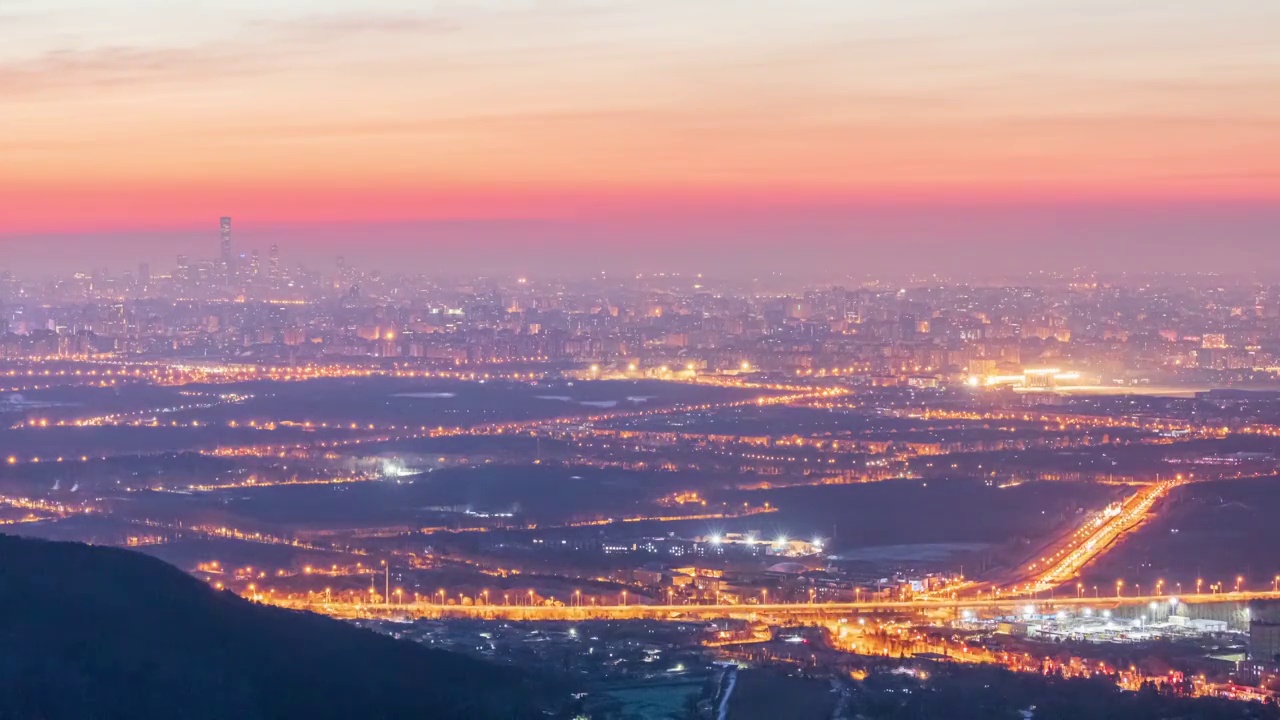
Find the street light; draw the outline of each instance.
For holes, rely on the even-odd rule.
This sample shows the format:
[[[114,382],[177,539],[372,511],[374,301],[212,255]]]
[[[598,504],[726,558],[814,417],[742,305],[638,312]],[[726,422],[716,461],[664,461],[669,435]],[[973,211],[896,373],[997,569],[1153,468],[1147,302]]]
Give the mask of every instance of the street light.
[[[1121,597],[1124,584],[1124,580],[1116,580],[1116,596],[1117,598]]]
[[[1235,583],[1235,592],[1237,593],[1241,592],[1242,585],[1244,580],[1243,576],[1237,576]]]
[[[1203,583],[1203,578],[1197,578],[1196,583],[1196,593],[1197,595],[1201,594],[1201,590]]]

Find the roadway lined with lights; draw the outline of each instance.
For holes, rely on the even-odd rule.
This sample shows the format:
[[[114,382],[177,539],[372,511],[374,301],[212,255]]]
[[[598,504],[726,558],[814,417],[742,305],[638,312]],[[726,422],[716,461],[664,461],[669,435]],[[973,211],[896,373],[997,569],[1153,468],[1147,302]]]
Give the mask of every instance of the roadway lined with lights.
[[[679,405],[641,410],[625,410],[585,415],[575,415],[486,423],[478,425],[428,428],[420,427],[414,431],[392,435],[388,434],[314,442],[304,442],[276,445],[253,445],[223,448],[204,452],[211,455],[226,456],[254,455],[259,456],[284,455],[294,451],[343,447],[445,437],[468,436],[536,434],[541,429],[630,418],[699,412],[737,407],[787,404],[817,396],[835,396],[848,392],[842,389],[824,388],[789,395],[761,396],[750,399],[686,405]]]
[[[263,532],[218,525],[191,524],[143,519],[130,521],[133,525],[181,534],[185,534],[215,539],[230,539],[259,544],[287,546],[303,550],[346,553],[357,555],[368,555],[364,549],[334,544],[326,546],[308,542],[285,536],[275,535]]]
[[[1182,477],[1145,486],[1126,499],[1113,515],[1103,511],[1088,520],[1050,554],[1044,555],[1016,571],[1011,582],[993,583],[989,590],[997,596],[1017,597],[1047,592],[1066,583],[1079,575],[1083,568],[1113,548],[1122,536],[1136,529],[1146,521],[1157,503],[1168,495],[1170,491],[1187,482]]]
[[[1109,608],[1147,605],[1174,601],[1187,604],[1238,603],[1265,600],[1280,600],[1280,591],[1242,591],[1234,592],[1190,594],[1174,598],[1166,595],[1125,596],[1106,598],[1067,597],[1031,602],[1024,598],[969,598],[950,600],[872,600],[856,602],[697,604],[639,604],[622,600],[614,604],[575,605],[549,604],[518,605],[489,603],[445,604],[421,601],[409,602],[326,602],[324,592],[306,598],[270,597],[270,604],[344,618],[367,617],[403,617],[473,619],[495,619],[515,621],[652,620],[687,618],[707,619],[768,616],[772,619],[805,617],[866,612],[910,613],[928,611],[954,611],[962,609],[1013,610],[1020,614],[1028,612],[1048,612],[1058,608],[1105,606]]]

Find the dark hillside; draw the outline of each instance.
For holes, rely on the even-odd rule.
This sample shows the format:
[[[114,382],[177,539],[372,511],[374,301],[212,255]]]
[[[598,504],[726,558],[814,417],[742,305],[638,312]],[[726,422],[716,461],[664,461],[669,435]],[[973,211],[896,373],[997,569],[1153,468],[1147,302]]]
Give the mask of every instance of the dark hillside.
[[[0,536],[0,718],[92,719],[203,718],[417,718],[483,720],[534,717],[526,678],[514,670],[392,639],[327,618],[258,605],[212,589],[159,560],[123,550]]]

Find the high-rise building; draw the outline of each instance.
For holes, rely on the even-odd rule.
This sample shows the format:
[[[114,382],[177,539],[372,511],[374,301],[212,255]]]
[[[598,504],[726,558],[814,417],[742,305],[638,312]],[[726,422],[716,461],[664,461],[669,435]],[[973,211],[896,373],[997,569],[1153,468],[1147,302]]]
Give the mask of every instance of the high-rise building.
[[[232,217],[220,217],[220,259],[221,269],[224,275],[226,283],[229,285],[235,274],[235,268],[234,257],[232,253],[231,237]]]
[[[1270,663],[1277,662],[1280,657],[1280,624],[1259,620],[1252,620],[1249,627],[1249,656],[1251,660]]]
[[[252,278],[258,278],[260,273],[260,256],[257,249],[253,249],[250,256],[249,273]]]
[[[1280,662],[1280,608],[1273,603],[1258,602],[1251,603],[1248,609],[1250,621],[1249,626],[1249,658],[1255,662],[1272,663]]]
[[[351,285],[352,268],[348,266],[345,257],[340,255],[336,259],[337,274],[336,279],[336,287],[347,287]]]
[[[280,261],[279,248],[277,244],[272,244],[269,249],[269,254],[268,261],[269,265],[268,272],[269,278],[273,285],[279,282],[280,278]]]
[[[151,276],[149,263],[145,262],[140,262],[138,268],[138,273],[137,282],[139,287],[145,288],[149,286],[151,281]]]

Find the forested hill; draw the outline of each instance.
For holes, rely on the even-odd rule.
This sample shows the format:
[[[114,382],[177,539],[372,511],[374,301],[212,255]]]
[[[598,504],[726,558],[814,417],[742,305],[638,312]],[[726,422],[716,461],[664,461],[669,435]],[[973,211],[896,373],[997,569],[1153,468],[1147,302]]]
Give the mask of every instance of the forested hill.
[[[258,605],[213,589],[159,560],[125,550],[0,536],[0,718],[166,720],[312,718],[409,718],[499,720],[535,717],[528,679],[515,670],[385,637],[329,618]]]

